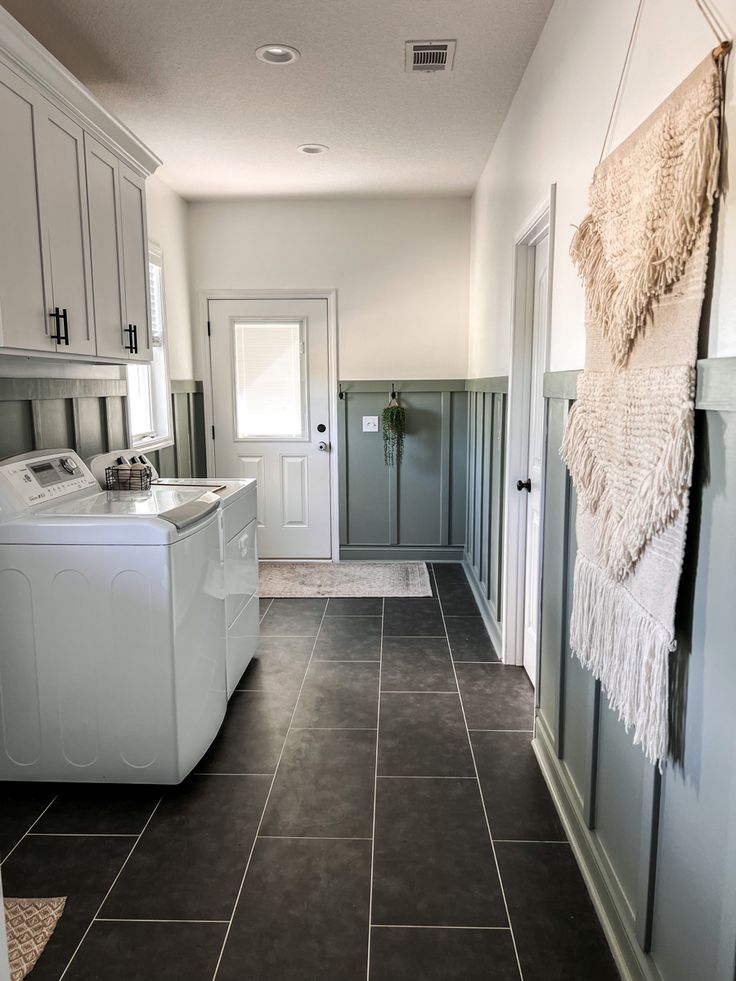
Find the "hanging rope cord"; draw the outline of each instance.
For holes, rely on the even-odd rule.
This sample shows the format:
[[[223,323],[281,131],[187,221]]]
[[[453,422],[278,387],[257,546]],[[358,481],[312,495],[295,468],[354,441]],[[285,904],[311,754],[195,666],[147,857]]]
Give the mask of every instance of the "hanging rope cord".
[[[625,56],[605,134],[598,162],[600,165],[607,147],[616,111],[619,104],[624,82],[629,65],[644,5],[645,0],[639,0]],[[727,36],[726,30],[707,0],[695,0],[695,3],[723,50],[720,57],[722,65],[731,47],[730,42],[724,40]]]
[[[636,35],[644,4],[644,0],[639,0],[628,44],[624,61],[620,75],[610,115],[608,121],[598,163],[600,164],[603,158],[608,142],[615,114],[619,103],[625,77],[630,61]]]

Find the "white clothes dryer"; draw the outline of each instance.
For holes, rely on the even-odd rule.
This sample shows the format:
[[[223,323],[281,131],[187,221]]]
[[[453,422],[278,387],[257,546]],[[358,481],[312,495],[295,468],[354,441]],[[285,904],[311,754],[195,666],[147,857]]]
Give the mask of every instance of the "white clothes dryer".
[[[161,488],[157,492],[103,491],[81,459],[71,449],[30,453],[0,461],[0,779],[151,783],[179,783],[204,755],[220,726],[227,710],[219,498],[195,488]]]

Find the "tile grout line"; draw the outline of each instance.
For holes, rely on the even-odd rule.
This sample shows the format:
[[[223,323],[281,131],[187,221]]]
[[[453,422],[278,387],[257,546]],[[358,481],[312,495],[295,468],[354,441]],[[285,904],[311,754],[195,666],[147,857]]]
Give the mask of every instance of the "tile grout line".
[[[291,731],[375,731],[377,727],[360,727],[338,726],[294,726]]]
[[[502,878],[493,837],[481,785],[475,756],[465,711],[462,693],[457,676],[454,659],[452,662],[463,718],[480,799],[488,833],[490,845],[507,919],[508,925],[518,969],[520,981],[524,981],[522,968]],[[432,573],[437,591],[440,609],[449,647],[450,645],[449,636],[436,577],[432,567]]]
[[[381,774],[376,778],[380,780],[389,779],[396,779],[400,780],[413,779],[440,780],[474,780],[477,778],[472,775],[434,775],[430,774],[420,775],[392,774]]]
[[[0,866],[2,866],[43,817],[59,797],[57,792],[52,798],[46,806],[21,836],[15,844],[0,861]]]
[[[32,837],[79,838],[137,838],[139,833],[95,833],[81,832],[73,833],[28,832],[26,836]]]
[[[314,663],[351,664],[357,664],[362,663],[375,664],[379,664],[379,659],[348,659],[326,658],[314,658]]]
[[[386,924],[374,923],[371,928],[382,929],[415,929],[420,930],[424,929],[431,930],[471,930],[494,931],[511,931],[509,926],[454,925],[434,924],[423,925],[411,924]]]
[[[148,918],[95,917],[95,922],[104,923],[174,923],[207,924],[225,924],[229,922],[228,920],[218,919],[180,919]]]
[[[533,733],[534,729],[500,729],[478,728],[469,728],[468,732],[477,732],[481,733],[485,732],[492,733]]]
[[[384,690],[380,694],[385,695],[399,694],[402,695],[408,694],[417,695],[457,695],[458,691],[452,690]]]
[[[326,599],[322,616],[297,696],[276,764],[250,850],[241,881],[236,897],[212,978],[213,981],[217,978],[224,953],[252,859],[255,848],[260,836],[261,829],[287,741],[292,728],[292,723],[295,716],[299,702],[322,628],[325,619],[328,602]]]
[[[125,859],[104,896],[94,915],[91,919],[89,923],[59,979],[63,979],[84,942],[88,934],[120,877],[137,846],[142,836],[148,827],[164,798],[162,795],[153,808],[141,831],[137,836]]]
[[[200,771],[194,770],[191,775],[195,776],[212,777],[273,777],[273,772],[263,773],[257,773],[247,772],[243,773],[237,772],[218,772]]]
[[[381,632],[379,655],[379,666],[375,753],[374,770],[374,787],[371,844],[370,877],[368,916],[367,931],[368,929],[367,946],[366,980],[370,981],[371,947],[372,912],[374,884],[375,842],[377,807],[378,769],[378,759],[380,727],[382,665],[385,618],[385,597],[382,601]]]
[[[559,844],[570,845],[569,840],[563,839],[501,839],[499,838],[494,840],[496,843],[511,844],[541,844],[545,845],[550,844]]]
[[[372,839],[368,837],[342,836],[324,836],[302,835],[269,835],[257,835],[262,840],[317,840],[321,841],[326,840],[355,841],[371,841]]]

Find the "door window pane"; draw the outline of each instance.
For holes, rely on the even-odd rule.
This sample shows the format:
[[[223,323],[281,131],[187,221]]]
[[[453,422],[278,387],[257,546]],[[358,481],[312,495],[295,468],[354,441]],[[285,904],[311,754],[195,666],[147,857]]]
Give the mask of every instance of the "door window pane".
[[[235,418],[236,438],[302,438],[304,434],[304,349],[300,322],[234,323]]]

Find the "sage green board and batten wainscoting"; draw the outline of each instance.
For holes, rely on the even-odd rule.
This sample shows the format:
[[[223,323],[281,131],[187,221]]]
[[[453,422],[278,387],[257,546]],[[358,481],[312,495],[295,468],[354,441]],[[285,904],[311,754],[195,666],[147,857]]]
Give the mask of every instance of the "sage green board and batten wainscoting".
[[[678,606],[678,651],[675,662],[685,705],[682,768],[669,762],[662,777],[645,759],[610,709],[600,686],[570,653],[568,630],[575,552],[575,495],[559,452],[567,415],[575,397],[576,371],[545,375],[547,418],[540,673],[534,746],[600,914],[627,977],[649,981],[733,981],[736,970],[736,670],[736,622],[736,358],[707,360],[699,362],[696,422],[696,455],[687,550]]]
[[[490,635],[499,656],[501,652],[503,537],[504,513],[504,480],[508,378],[503,376],[468,380],[465,385],[468,395],[468,421],[467,514],[464,565]]]
[[[382,380],[344,381],[340,382],[344,397],[339,403],[340,531],[340,556],[344,559],[375,559],[462,560],[465,537],[467,437],[467,397],[464,380],[395,380],[394,386],[405,409],[407,430],[401,466],[385,467],[383,453],[383,438],[380,429],[382,411],[388,403],[391,383]],[[362,432],[363,416],[378,416],[378,433]]]
[[[0,377],[0,459],[33,450],[72,447],[84,458],[125,447],[128,443],[125,402],[127,389],[125,380],[114,379],[71,379]],[[172,381],[172,416],[175,444],[149,454],[155,466],[166,476],[200,476],[206,473],[202,392],[201,383]]]

